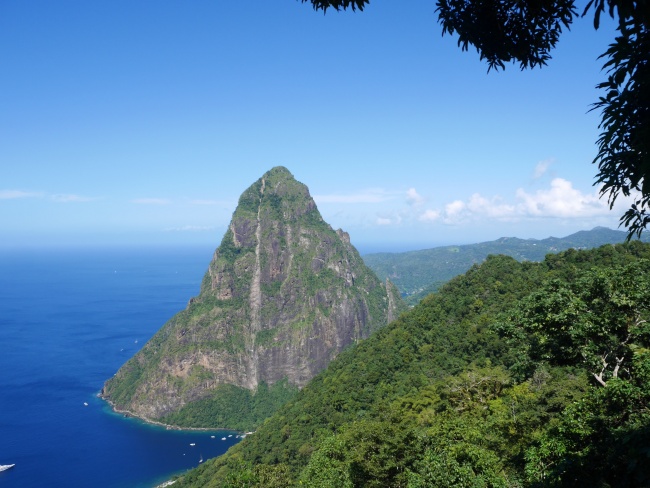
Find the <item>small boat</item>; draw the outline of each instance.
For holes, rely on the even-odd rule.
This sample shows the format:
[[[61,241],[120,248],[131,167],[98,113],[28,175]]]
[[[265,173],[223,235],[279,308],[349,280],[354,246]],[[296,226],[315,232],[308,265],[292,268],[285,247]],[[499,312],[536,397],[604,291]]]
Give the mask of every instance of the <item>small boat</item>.
[[[213,435],[210,437],[213,439],[216,437]]]
[[[15,464],[11,464],[9,465],[0,465],[0,472],[3,471],[7,470],[15,466]]]
[[[232,437],[232,434],[227,436],[230,437],[228,438]]]
[[[200,457],[199,463],[202,463],[203,461],[202,453]]]
[[[225,441],[226,439],[226,437],[224,437],[220,440]]]
[[[90,405],[86,402],[84,402],[84,406],[87,406]]]
[[[190,443],[190,446],[194,446],[197,444],[193,443]]]

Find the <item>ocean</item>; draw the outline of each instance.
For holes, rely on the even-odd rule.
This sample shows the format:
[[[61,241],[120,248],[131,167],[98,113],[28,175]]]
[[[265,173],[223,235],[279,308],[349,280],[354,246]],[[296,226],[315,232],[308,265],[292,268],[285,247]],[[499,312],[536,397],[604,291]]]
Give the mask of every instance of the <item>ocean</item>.
[[[106,379],[110,377],[174,314],[184,308],[191,297],[196,295],[214,249],[187,248],[155,248],[37,249],[0,251],[0,465],[15,464],[14,468],[0,473],[0,488],[93,487],[99,488],[150,487],[198,465],[200,460],[218,456],[238,441],[236,433],[168,430],[116,414],[97,395]]]

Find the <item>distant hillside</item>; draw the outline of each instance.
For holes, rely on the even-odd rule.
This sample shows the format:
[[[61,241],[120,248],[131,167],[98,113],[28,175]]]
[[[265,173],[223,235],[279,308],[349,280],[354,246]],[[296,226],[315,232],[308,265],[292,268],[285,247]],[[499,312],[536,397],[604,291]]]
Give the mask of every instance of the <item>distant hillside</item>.
[[[627,233],[603,227],[597,227],[589,231],[580,231],[562,238],[550,237],[542,240],[511,237],[504,237],[497,240],[467,245],[445,246],[422,250],[399,253],[375,253],[362,256],[365,262],[382,280],[389,278],[412,305],[428,294],[435,291],[443,284],[452,278],[465,272],[474,264],[481,263],[491,254],[501,254],[513,257],[517,260],[539,262],[549,253],[556,253],[572,248],[580,250],[595,248],[605,244],[624,243]],[[642,240],[647,242],[649,238],[645,236]]]

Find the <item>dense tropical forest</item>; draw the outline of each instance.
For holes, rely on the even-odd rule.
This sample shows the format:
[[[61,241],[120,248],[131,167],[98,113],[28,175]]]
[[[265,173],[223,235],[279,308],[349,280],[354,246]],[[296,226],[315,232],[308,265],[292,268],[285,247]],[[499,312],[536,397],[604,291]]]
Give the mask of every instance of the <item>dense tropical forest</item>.
[[[542,263],[519,262],[508,256],[493,256],[452,280],[388,326],[343,353],[250,436],[221,457],[213,459],[179,479],[176,486],[276,487],[295,486],[324,487],[397,487],[650,486],[650,245],[638,241],[586,251],[571,250],[546,257]]]

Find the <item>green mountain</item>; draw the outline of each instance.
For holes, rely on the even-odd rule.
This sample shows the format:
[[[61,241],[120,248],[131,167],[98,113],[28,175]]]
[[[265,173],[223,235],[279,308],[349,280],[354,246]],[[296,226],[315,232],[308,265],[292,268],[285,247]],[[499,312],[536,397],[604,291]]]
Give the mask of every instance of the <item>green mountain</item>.
[[[519,262],[508,256],[493,256],[448,283],[386,327],[340,354],[330,365],[241,443],[177,480],[177,487],[429,487],[650,486],[649,456],[650,417],[650,245],[636,242],[584,251],[571,250],[546,257],[541,263]]]
[[[278,166],[265,174],[242,194],[228,229],[205,274],[199,295],[189,300],[188,307],[170,319],[134,357],[121,367],[114,377],[106,382],[101,395],[120,411],[125,411],[144,419],[182,426],[251,429],[293,395],[343,350],[393,320],[405,307],[396,288],[388,281],[382,282],[365,265],[344,231],[335,231],[323,221],[306,186],[296,181],[287,169]]]
[[[467,245],[445,246],[422,250],[399,253],[371,253],[363,256],[364,262],[382,279],[390,278],[410,304],[414,304],[455,276],[465,272],[473,265],[482,262],[491,254],[501,254],[513,257],[519,261],[542,261],[548,253],[555,253],[570,249],[589,249],[608,244],[623,243],[628,233],[601,227],[597,227],[589,231],[581,231],[562,238],[551,237],[541,240],[504,237],[497,240]]]

